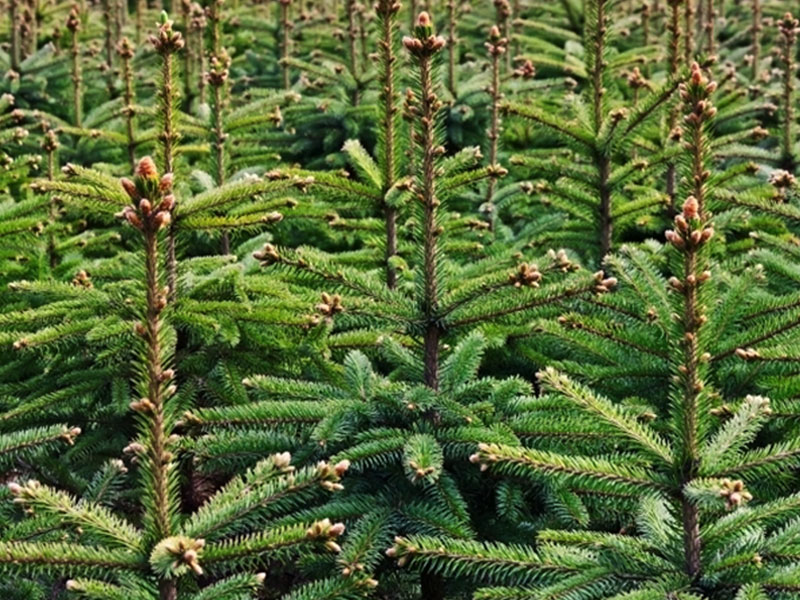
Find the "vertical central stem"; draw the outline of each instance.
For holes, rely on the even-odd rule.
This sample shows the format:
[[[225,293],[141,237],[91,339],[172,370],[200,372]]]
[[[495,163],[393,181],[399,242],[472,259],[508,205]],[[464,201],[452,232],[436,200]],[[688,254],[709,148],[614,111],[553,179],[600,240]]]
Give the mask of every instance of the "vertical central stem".
[[[283,86],[287,91],[290,87],[290,75],[288,62],[290,38],[289,31],[291,24],[289,18],[289,11],[290,9],[288,1],[281,1],[281,16],[282,38],[281,46],[282,58],[282,66]]]
[[[173,102],[174,102],[173,60],[171,52],[163,55],[162,109],[164,122],[162,135],[163,149],[163,167],[165,173],[174,173],[174,145],[176,138],[174,127]],[[176,246],[176,231],[174,220],[169,227],[167,235],[167,281],[169,289],[169,301],[175,300],[177,296],[177,269]]]
[[[365,18],[365,12],[362,6],[358,5],[357,13],[358,27],[358,32],[361,48],[361,56],[362,64],[367,64],[369,57],[368,35]]]
[[[492,58],[492,80],[490,93],[493,99],[491,111],[491,129],[489,137],[490,139],[490,154],[489,158],[490,164],[495,165],[497,160],[499,119],[500,92],[499,61],[499,54],[494,54]]]
[[[198,96],[200,105],[206,105],[206,89],[207,85],[206,78],[206,48],[205,21],[200,20],[196,25],[196,63],[195,67],[197,72],[197,84]],[[217,19],[217,11],[212,11],[212,17]],[[220,50],[212,48],[212,52],[216,55]],[[212,22],[212,32],[216,25]]]
[[[221,17],[220,13],[221,9],[221,0],[212,0],[210,5],[211,7],[211,20],[212,24],[211,33],[212,38],[211,43],[212,52],[216,55],[219,54],[221,46]]]
[[[609,157],[605,155],[601,155],[598,159],[599,191],[600,199],[600,222],[601,228],[600,253],[601,261],[612,249],[613,223],[611,212],[611,193],[608,183],[610,176],[611,165]]]
[[[670,20],[668,25],[669,37],[669,63],[668,67],[670,77],[675,77],[678,70],[680,39],[681,38],[679,7],[681,0],[670,0],[669,4],[670,8]],[[669,214],[675,214],[677,173],[676,165],[674,161],[670,161],[667,166],[666,173],[666,191],[669,201],[669,205],[668,210]],[[677,123],[677,115],[678,107],[674,103],[668,114],[668,134],[671,134]]]
[[[795,85],[794,81],[795,73],[794,50],[795,33],[789,37],[789,32],[785,32],[783,41],[782,56],[784,64],[783,75],[783,120],[781,149],[783,167],[790,172],[794,172],[795,165],[794,148],[794,95]]]
[[[694,54],[694,47],[693,30],[692,32],[694,12],[693,0],[684,0],[684,31],[685,35],[684,54],[684,58],[687,65],[692,61]]]
[[[75,123],[75,127],[82,128],[82,79],[80,59],[80,54],[79,35],[76,29],[72,34],[71,46],[72,66],[73,98],[73,107]]]
[[[384,68],[381,94],[383,102],[383,133],[384,145],[383,168],[383,198],[394,185],[396,176],[395,117],[397,110],[395,103],[395,61],[393,32],[394,28],[391,2],[385,2],[378,5],[381,11],[382,23],[382,38],[380,44],[380,48],[383,54],[383,60]],[[397,280],[397,272],[391,265],[391,260],[397,253],[397,211],[395,207],[389,205],[384,201],[383,206],[386,237],[385,243],[386,277],[387,287],[394,290]]]
[[[678,60],[681,34],[680,23],[679,8],[681,0],[670,0],[670,20],[668,25],[669,37],[668,69],[670,76],[675,76],[678,69]],[[672,120],[671,124],[674,128],[674,122],[676,117],[673,111],[671,115]]]
[[[54,231],[54,227],[58,216],[57,210],[57,206],[55,198],[51,197],[48,204],[49,216],[48,223],[49,229],[47,249],[49,262],[51,269],[56,267],[58,262],[58,257],[56,249],[56,236]],[[49,148],[47,156],[47,176],[49,181],[55,180],[56,163],[55,148]]]
[[[103,0],[102,7],[105,32],[104,42],[105,46],[106,61],[109,72],[109,86],[111,86],[113,81],[113,65],[114,43],[112,25],[111,4],[111,0]]]
[[[163,79],[162,102],[164,125],[164,129],[162,134],[163,150],[163,164],[164,172],[169,173],[173,173],[174,150],[175,134],[174,129],[173,100],[174,96],[173,83],[173,63],[171,54],[165,54],[163,64]]]
[[[147,450],[151,464],[152,489],[155,512],[153,516],[156,540],[160,540],[173,536],[173,527],[171,517],[170,483],[171,457],[167,449],[167,437],[165,411],[165,379],[161,343],[161,314],[166,302],[160,289],[159,278],[158,228],[151,219],[144,223],[143,234],[145,249],[146,293],[146,310],[145,327],[147,395],[150,404],[148,429],[151,438]],[[174,579],[164,578],[159,581],[159,600],[175,600],[177,596],[177,587]]]
[[[692,580],[696,579],[700,572],[701,568],[700,556],[701,548],[700,539],[699,516],[698,508],[691,502],[684,498],[682,501],[682,513],[684,529],[684,547],[686,562],[685,566],[687,574]]]
[[[424,211],[423,222],[423,266],[424,288],[423,308],[426,321],[426,328],[424,336],[424,376],[425,384],[434,389],[438,389],[438,364],[440,329],[437,317],[438,305],[438,294],[436,265],[437,241],[436,209],[438,202],[435,193],[435,140],[436,110],[434,104],[437,100],[433,90],[430,57],[422,57],[420,63],[421,99],[422,115],[420,120],[422,137],[422,199]]]
[[[752,58],[752,77],[754,83],[759,75],[761,47],[760,40],[760,36],[762,28],[761,0],[753,0],[752,10],[753,12],[752,37],[752,46],[751,50]]]
[[[148,397],[153,406],[152,416],[150,425],[151,441],[150,453],[153,466],[154,491],[156,507],[155,521],[158,534],[163,538],[171,535],[171,525],[169,511],[168,468],[170,464],[166,460],[166,444],[164,410],[161,378],[163,373],[160,340],[161,334],[160,305],[159,298],[157,232],[150,230],[145,231],[147,317],[146,322]]]
[[[449,26],[448,49],[448,76],[449,90],[454,98],[456,97],[456,70],[455,66],[456,62],[456,41],[456,4],[455,0],[448,0],[448,22]]]
[[[171,579],[165,579],[160,582],[159,587],[159,600],[177,600],[177,587],[175,581]]]
[[[698,50],[700,46],[700,39],[704,32],[706,27],[706,20],[707,16],[705,13],[705,7],[704,0],[697,0],[696,16],[695,21],[696,32],[695,32],[698,42]]]
[[[682,484],[686,485],[696,477],[699,460],[697,452],[698,442],[697,436],[698,396],[701,385],[698,370],[697,330],[699,321],[697,307],[697,290],[696,285],[689,283],[690,276],[696,277],[697,265],[696,249],[687,250],[684,263],[685,301],[684,317],[685,343],[684,410],[684,435],[685,453],[682,480]],[[690,578],[695,579],[700,571],[700,556],[701,546],[698,507],[683,495],[681,500],[683,521],[686,571]]]
[[[119,41],[122,37],[122,33],[126,20],[128,7],[127,6],[127,0],[112,0],[113,4],[114,17],[115,25],[114,23],[115,40]]]
[[[184,54],[183,78],[185,102],[187,107],[191,106],[192,84],[192,78],[193,56],[194,52],[193,45],[194,34],[192,29],[190,18],[190,5],[186,2],[181,2],[181,6],[183,27],[186,38],[186,48]],[[202,37],[199,41],[199,51],[203,51]]]
[[[123,76],[125,88],[125,113],[127,146],[129,162],[131,166],[131,170],[135,169],[136,161],[135,153],[136,145],[134,130],[134,113],[135,109],[133,104],[134,98],[133,77],[129,57],[123,57]]]
[[[604,57],[605,51],[606,22],[605,11],[605,0],[597,0],[597,22],[592,42],[594,46],[594,63],[592,67],[592,80],[594,119],[594,127],[595,133],[599,133],[603,123],[603,103],[604,91],[603,78],[605,67]]]
[[[29,55],[35,54],[38,48],[38,16],[39,4],[38,0],[29,0],[29,16],[30,14],[29,23]]]
[[[359,97],[358,88],[359,84],[358,69],[358,59],[357,42],[358,34],[356,22],[356,15],[355,0],[348,0],[347,8],[348,18],[349,57],[350,61],[350,68],[352,76],[355,81],[356,89],[354,93],[353,103],[357,105],[359,101]]]
[[[143,14],[145,10],[145,0],[135,0],[135,7],[136,11],[135,20],[136,42],[137,45],[141,44],[141,34],[143,26]]]
[[[225,137],[223,126],[223,117],[222,113],[223,93],[222,86],[214,86],[214,93],[215,109],[214,113],[215,119],[215,128],[214,130],[216,139],[215,146],[217,168],[216,177],[218,186],[222,186],[225,181],[224,159]]]
[[[18,71],[20,58],[18,17],[17,12],[18,3],[14,0],[13,0],[8,3],[10,34],[10,48],[9,52],[10,56],[11,68],[14,71]]]
[[[686,370],[684,381],[684,436],[686,451],[687,477],[691,478],[696,467],[697,455],[696,449],[697,443],[697,403],[699,380],[697,369],[698,354],[697,349],[697,296],[696,285],[686,285],[684,316],[685,346],[685,359],[684,363]],[[685,255],[684,268],[684,281],[695,275],[696,267],[696,251],[688,250]]]
[[[55,151],[49,149],[47,157],[47,173],[48,181],[54,181],[55,177]]]
[[[714,4],[714,0],[706,0],[706,19],[705,30],[707,53],[709,56],[713,56],[716,52],[715,28],[716,16],[716,9]],[[701,4],[704,0],[700,0]]]
[[[605,93],[604,85],[605,63],[606,21],[605,4],[606,0],[597,0],[596,26],[593,32],[594,60],[592,67],[593,113],[593,122],[595,135],[599,136],[604,120],[603,100]],[[595,151],[595,163],[598,175],[600,210],[600,259],[604,258],[612,248],[611,192],[608,185],[611,169],[610,158],[606,149],[597,147]]]
[[[496,166],[498,150],[499,128],[499,112],[501,95],[500,92],[500,55],[495,52],[492,55],[492,79],[490,93],[492,99],[490,128],[488,133],[489,143],[489,163],[492,167]],[[496,177],[490,177],[487,186],[486,203],[489,210],[488,218],[490,226],[493,229],[495,213],[493,205],[494,195],[496,184]]]
[[[641,23],[643,40],[643,44],[646,48],[651,44],[651,8],[648,3],[644,3],[642,9]],[[644,73],[648,78],[650,74],[650,65],[648,63],[644,65]]]
[[[214,127],[215,139],[214,147],[215,151],[216,171],[216,178],[218,187],[224,185],[225,181],[225,134],[223,126],[223,109],[224,81],[221,85],[214,85],[214,117],[215,123]],[[230,253],[230,237],[227,231],[222,233],[221,246],[221,252],[226,255]]]

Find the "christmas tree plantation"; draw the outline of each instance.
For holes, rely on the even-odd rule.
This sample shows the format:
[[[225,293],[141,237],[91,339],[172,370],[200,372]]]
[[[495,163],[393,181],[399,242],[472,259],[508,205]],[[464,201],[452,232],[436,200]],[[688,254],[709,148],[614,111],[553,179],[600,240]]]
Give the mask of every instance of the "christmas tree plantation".
[[[796,96],[800,25],[793,5],[775,0],[560,0],[196,0],[0,0],[0,587],[3,600],[791,600],[800,597],[800,203]]]

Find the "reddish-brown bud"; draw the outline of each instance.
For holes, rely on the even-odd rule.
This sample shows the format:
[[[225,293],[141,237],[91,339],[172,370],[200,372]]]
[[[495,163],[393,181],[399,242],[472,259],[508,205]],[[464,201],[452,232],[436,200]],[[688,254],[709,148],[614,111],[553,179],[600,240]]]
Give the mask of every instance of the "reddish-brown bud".
[[[159,184],[159,190],[162,194],[170,192],[172,190],[173,182],[173,173],[165,173],[161,178]]]
[[[134,182],[127,178],[121,178],[120,183],[128,195],[132,200],[136,200],[139,196],[138,191]]]
[[[158,178],[157,168],[153,159],[149,156],[144,156],[138,163],[135,171],[135,175],[148,179]]]

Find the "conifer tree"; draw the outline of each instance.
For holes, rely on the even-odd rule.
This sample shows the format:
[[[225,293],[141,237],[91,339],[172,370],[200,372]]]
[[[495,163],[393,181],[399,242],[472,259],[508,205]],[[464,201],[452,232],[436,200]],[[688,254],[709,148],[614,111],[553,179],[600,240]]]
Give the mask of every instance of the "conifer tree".
[[[797,595],[797,415],[800,315],[795,97],[797,21],[780,4],[701,0],[636,3],[602,0],[542,2],[238,0],[55,2],[5,0],[0,21],[0,456],[0,594],[4,600],[122,599],[424,600],[787,600]],[[397,27],[408,9],[411,33],[401,46]],[[156,20],[155,43],[141,44],[141,31]],[[173,24],[161,8],[181,11],[180,26]],[[434,30],[430,10],[440,16],[441,37]]]
[[[618,228],[662,205],[663,196],[647,184],[647,176],[667,163],[678,151],[673,147],[636,160],[625,160],[625,151],[633,146],[644,125],[659,113],[673,95],[679,80],[674,76],[633,109],[615,99],[610,81],[608,39],[608,1],[598,0],[587,4],[584,34],[585,67],[587,79],[586,98],[576,97],[574,104],[575,119],[570,121],[539,106],[512,101],[502,104],[506,114],[527,119],[554,135],[563,149],[543,158],[539,152],[512,157],[512,163],[525,167],[537,176],[553,177],[553,184],[545,186],[548,201],[556,208],[570,215],[579,229],[567,228],[560,237],[597,264],[614,248],[615,222]],[[581,160],[577,165],[573,160],[573,155]]]
[[[294,472],[289,454],[277,454],[258,463],[253,469],[231,480],[192,515],[181,515],[178,493],[177,453],[181,435],[175,430],[176,405],[180,404],[172,367],[175,335],[170,319],[159,248],[175,206],[171,173],[160,177],[150,157],[140,160],[134,179],[121,182],[130,202],[118,215],[140,232],[144,265],[144,302],[136,302],[132,308],[140,317],[136,330],[142,344],[136,389],[142,398],[132,401],[129,408],[137,415],[138,435],[126,450],[135,456],[141,487],[141,523],[135,524],[120,518],[101,505],[76,499],[33,480],[8,485],[17,502],[33,510],[42,523],[76,527],[79,532],[66,540],[14,541],[0,542],[0,562],[5,570],[20,571],[27,577],[37,572],[71,576],[66,589],[94,598],[130,596],[168,600],[215,597],[226,593],[248,598],[264,581],[264,574],[248,575],[250,566],[272,556],[288,556],[305,545],[323,545],[334,552],[340,549],[334,540],[343,532],[343,526],[326,520],[270,527],[269,523],[302,498],[307,501],[323,491],[340,489],[339,479],[347,468],[346,461],[331,467],[327,462]],[[323,591],[333,597],[347,593],[336,579],[298,589],[295,598],[311,598]],[[218,580],[202,589],[186,580],[211,572]]]
[[[552,253],[543,267],[492,256],[457,273],[465,282],[458,285],[452,265],[444,264],[449,224],[442,219],[442,205],[457,187],[442,175],[444,149],[439,142],[442,104],[438,98],[435,60],[446,42],[435,33],[429,15],[422,12],[413,35],[403,39],[418,68],[419,84],[416,97],[414,138],[420,175],[409,187],[416,206],[415,231],[419,255],[412,261],[415,281],[399,281],[397,289],[388,289],[380,276],[337,265],[321,252],[302,247],[294,251],[267,244],[254,256],[271,270],[286,269],[289,279],[323,284],[327,288],[310,323],[345,328],[328,336],[328,345],[342,348],[376,338],[349,329],[348,320],[354,324],[373,323],[384,333],[379,343],[394,372],[388,380],[379,375],[363,352],[351,351],[323,382],[251,375],[243,380],[252,390],[257,402],[199,409],[186,414],[186,423],[203,431],[203,441],[195,446],[198,456],[214,465],[230,464],[236,454],[219,454],[221,440],[236,439],[240,460],[273,445],[299,425],[304,432],[292,445],[303,449],[309,441],[338,461],[347,459],[358,474],[359,485],[386,499],[387,508],[364,512],[363,499],[359,493],[329,507],[340,518],[358,519],[354,544],[364,544],[364,562],[377,564],[376,551],[390,533],[424,530],[472,539],[476,536],[467,508],[478,507],[481,495],[469,478],[463,479],[458,468],[481,435],[510,440],[515,437],[501,425],[503,416],[512,412],[513,398],[529,390],[521,381],[477,377],[488,341],[477,329],[486,321],[516,323],[562,300],[609,290],[615,280],[581,271],[564,252]],[[421,593],[425,598],[443,598],[447,590],[434,572],[420,579]],[[343,573],[357,570],[356,562],[344,562]],[[333,180],[319,175],[319,185],[334,186]],[[474,176],[467,171],[462,174],[467,182]],[[220,428],[230,428],[232,433],[221,435]],[[491,399],[488,405],[480,398],[483,393]],[[410,290],[416,290],[414,299],[406,298]],[[384,483],[386,473],[397,474]]]
[[[622,522],[622,532],[546,530],[539,532],[539,549],[443,540],[421,536],[398,538],[389,553],[401,561],[438,570],[447,576],[463,575],[504,586],[477,591],[476,598],[554,597],[636,599],[671,597],[698,598],[775,598],[796,586],[796,566],[790,549],[798,542],[795,524],[799,498],[782,490],[783,466],[796,463],[798,444],[789,441],[774,445],[754,442],[758,433],[774,415],[767,398],[752,395],[720,409],[709,379],[712,304],[708,284],[714,276],[709,267],[709,250],[714,231],[706,201],[709,124],[717,111],[709,99],[715,87],[694,63],[689,81],[680,90],[686,109],[685,124],[686,144],[690,154],[690,192],[667,238],[676,251],[676,273],[669,285],[675,296],[676,319],[670,319],[680,341],[668,347],[674,376],[667,405],[657,407],[650,423],[548,367],[539,377],[551,397],[543,397],[536,410],[539,419],[553,419],[553,410],[559,410],[559,424],[550,427],[564,436],[565,444],[559,451],[484,443],[472,460],[499,474],[535,481],[541,477],[571,490],[577,503],[584,498],[616,497],[634,513]],[[572,435],[592,435],[604,436],[599,453],[587,454],[569,440]],[[567,402],[567,408],[557,409],[552,401]]]
[[[305,247],[294,251],[267,244],[256,256],[265,266],[280,265],[297,271],[300,276],[323,282],[354,294],[359,317],[394,328],[400,323],[407,323],[408,333],[418,336],[426,369],[426,380],[434,389],[437,376],[437,359],[443,335],[455,333],[461,328],[470,328],[489,319],[513,321],[553,302],[613,285],[613,281],[604,282],[602,275],[583,273],[565,252],[550,253],[544,260],[548,266],[538,267],[532,263],[520,263],[520,257],[488,257],[480,262],[462,268],[460,285],[443,267],[443,251],[456,241],[450,241],[448,231],[457,232],[471,223],[460,221],[443,222],[443,204],[460,193],[463,188],[487,177],[499,177],[505,170],[497,165],[478,169],[464,170],[473,164],[473,156],[464,152],[444,159],[445,149],[439,142],[437,121],[441,116],[442,103],[435,97],[434,56],[442,47],[436,47],[420,66],[420,89],[413,97],[415,161],[419,166],[417,180],[396,191],[402,193],[407,189],[415,201],[414,235],[418,254],[412,263],[417,293],[415,309],[400,290],[381,290],[369,274],[365,275],[351,268],[333,269],[335,262],[320,252]],[[276,177],[308,176],[308,186],[353,193],[368,197],[378,196],[368,186],[322,172],[286,170],[277,172]],[[355,146],[351,155],[362,172],[374,181],[375,164]],[[416,58],[414,38],[409,38],[410,51]],[[509,275],[506,269],[517,264],[517,272]],[[552,292],[550,287],[548,274],[552,274]],[[350,298],[343,296],[346,307]],[[517,291],[509,294],[509,287]]]
[[[131,256],[113,248],[130,235],[109,223],[125,199],[115,179],[101,172],[66,163],[63,178],[55,178],[55,132],[48,129],[44,142],[48,149],[48,177],[30,185],[34,191],[50,194],[5,207],[9,218],[7,234],[25,244],[45,230],[48,238],[47,249],[37,243],[41,253],[28,253],[27,260],[37,266],[46,254],[50,264],[50,274],[38,282],[29,271],[6,269],[2,275],[12,281],[9,308],[2,316],[4,326],[3,345],[11,355],[3,374],[3,431],[20,431],[47,424],[47,432],[71,430],[63,423],[90,425],[74,454],[78,456],[88,447],[101,458],[119,448],[119,436],[125,436],[125,427],[117,425],[127,403],[124,383],[130,376],[131,324],[124,310],[125,296],[135,284],[130,275]],[[261,351],[275,343],[276,337],[256,331],[269,322],[282,327],[288,322],[284,313],[263,306],[265,288],[274,294],[276,287],[252,289],[243,285],[241,270],[228,259],[187,261],[182,273],[192,282],[184,287],[186,301],[177,311],[177,321],[188,339],[183,349],[188,362],[197,368],[224,369],[217,342],[228,348],[243,338]],[[184,184],[180,186],[184,201],[171,215],[171,230],[182,238],[194,231],[262,227],[283,217],[275,208],[293,206],[293,200],[282,195],[294,188],[294,181],[255,181],[246,178],[190,196]],[[230,130],[257,126],[267,117],[253,116],[262,107],[276,105],[273,98],[231,113]],[[96,463],[80,464],[69,477],[72,490],[82,490]],[[65,473],[55,461],[40,459],[40,477],[46,472],[57,480]],[[92,208],[83,212],[81,231],[65,236],[75,224],[75,205]],[[246,203],[237,214],[220,214],[223,208]],[[198,341],[205,335],[211,335],[212,344]],[[164,38],[175,39],[175,32],[165,31]],[[171,29],[167,19],[161,29]],[[104,426],[115,434],[103,434]],[[256,196],[260,202],[245,203]]]

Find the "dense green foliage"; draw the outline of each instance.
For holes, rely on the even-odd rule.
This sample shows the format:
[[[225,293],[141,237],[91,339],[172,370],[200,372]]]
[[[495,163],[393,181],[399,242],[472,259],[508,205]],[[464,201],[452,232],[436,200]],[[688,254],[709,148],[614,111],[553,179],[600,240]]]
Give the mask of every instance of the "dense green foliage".
[[[800,597],[800,247],[796,91],[800,24],[781,1],[398,0],[183,0],[0,0],[0,358],[0,599],[255,600],[787,600]]]

